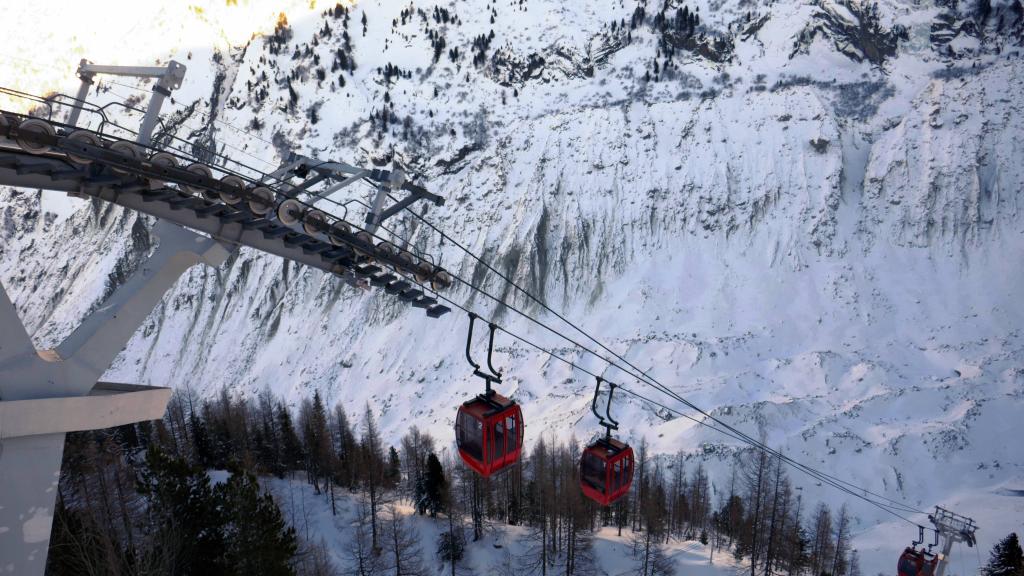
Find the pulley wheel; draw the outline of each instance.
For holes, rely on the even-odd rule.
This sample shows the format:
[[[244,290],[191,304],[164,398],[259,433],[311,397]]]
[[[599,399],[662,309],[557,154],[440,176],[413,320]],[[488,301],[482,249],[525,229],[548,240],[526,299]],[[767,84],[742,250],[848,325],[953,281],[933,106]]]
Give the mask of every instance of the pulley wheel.
[[[365,257],[372,257],[374,253],[373,248],[373,238],[371,234],[364,230],[359,230],[355,235],[356,240],[365,247],[356,248],[358,254]]]
[[[198,163],[193,163],[186,168],[186,171],[195,175],[207,178],[212,178],[212,170],[206,165]],[[203,186],[186,184],[184,187],[187,192],[191,194],[201,194],[208,199],[212,199],[211,196],[217,198],[215,194],[210,192]]]
[[[304,212],[304,206],[298,201],[294,199],[287,199],[278,206],[277,212],[278,220],[283,224],[287,226],[295,226],[302,220]]]
[[[19,135],[15,140],[21,149],[32,154],[42,154],[50,150],[50,145],[36,142],[24,137],[28,134],[46,136],[55,136],[55,131],[52,125],[45,121],[37,118],[31,118],[21,122],[18,126]]]
[[[312,210],[303,217],[303,228],[308,235],[316,235],[327,228],[327,217],[322,211],[316,210]]]
[[[387,241],[383,241],[376,245],[377,251],[384,256],[393,257],[397,256],[399,251],[397,247],[392,243]]]
[[[337,221],[332,227],[328,233],[328,237],[332,245],[346,245],[345,239],[351,235],[351,228],[345,221]]]
[[[450,274],[443,269],[438,268],[431,280],[431,285],[434,290],[439,290],[449,288],[452,284],[452,278]]]
[[[169,168],[176,168],[178,164],[177,158],[174,155],[167,152],[157,152],[150,157],[149,161],[152,166],[158,170],[162,171]],[[167,183],[165,180],[158,178],[151,178],[150,181],[151,186],[158,188],[163,186]]]
[[[397,258],[404,266],[403,272],[411,274],[416,270],[416,265],[418,258],[411,253],[403,250],[398,254]]]
[[[434,267],[428,260],[421,260],[415,269],[415,277],[418,282],[425,283],[430,280],[434,269]]]
[[[234,175],[227,175],[220,180],[221,184],[232,189],[232,193],[222,190],[218,193],[220,198],[225,204],[232,205],[239,204],[242,200],[242,195],[245,189],[245,183],[243,179]]]
[[[118,154],[124,159],[131,163],[140,159],[142,155],[137,145],[131,142],[123,140],[119,140],[109,145],[109,150]],[[131,171],[123,167],[118,167],[118,165],[112,165],[111,168],[115,173],[122,174],[127,174]]]
[[[252,190],[250,194],[251,198],[248,203],[250,210],[257,215],[263,216],[270,212],[274,206],[274,193],[267,187],[260,186]]]
[[[66,139],[64,144],[66,148],[84,152],[86,146],[97,147],[103,146],[98,136],[86,130],[78,130],[71,133]],[[93,162],[91,158],[83,156],[70,151],[65,150],[68,159],[74,163],[82,165],[87,165]]]
[[[160,168],[175,168],[178,164],[177,158],[173,154],[166,152],[157,152],[150,157],[150,163]]]

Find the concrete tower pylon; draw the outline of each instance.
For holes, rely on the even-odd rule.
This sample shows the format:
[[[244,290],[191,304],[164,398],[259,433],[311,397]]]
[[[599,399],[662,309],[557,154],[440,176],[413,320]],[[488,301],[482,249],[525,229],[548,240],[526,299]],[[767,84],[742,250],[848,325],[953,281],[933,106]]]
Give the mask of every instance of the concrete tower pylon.
[[[168,388],[98,382],[104,373],[171,286],[194,264],[221,265],[235,248],[161,220],[152,230],[158,246],[127,280],[69,336],[54,350],[36,350],[4,288],[0,285],[0,575],[39,576],[44,574],[60,473],[65,433],[98,429],[162,418],[172,391]]]

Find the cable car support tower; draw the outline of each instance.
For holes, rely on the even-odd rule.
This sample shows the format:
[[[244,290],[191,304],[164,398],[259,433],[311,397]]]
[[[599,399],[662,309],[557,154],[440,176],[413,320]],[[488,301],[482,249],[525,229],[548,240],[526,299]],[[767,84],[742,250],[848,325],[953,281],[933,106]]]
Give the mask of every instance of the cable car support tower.
[[[420,199],[440,206],[444,199],[409,181],[402,169],[366,169],[340,162],[322,162],[294,154],[276,172],[266,175],[223,156],[213,167],[198,159],[191,142],[174,148],[175,137],[164,128],[158,114],[164,101],[183,81],[186,66],[172,60],[166,67],[101,66],[82,60],[78,72],[81,84],[76,97],[57,94],[44,98],[0,87],[0,95],[28,100],[35,109],[29,115],[0,110],[0,185],[64,192],[71,196],[101,200],[157,218],[151,232],[157,248],[54,350],[36,350],[5,289],[0,284],[0,573],[41,576],[45,569],[66,432],[105,428],[163,418],[171,389],[98,381],[168,290],[193,265],[219,266],[242,245],[320,269],[363,291],[374,286],[436,319],[450,311],[436,296],[452,285],[452,278],[432,257],[375,236],[381,222]],[[118,102],[101,107],[85,101],[96,74],[154,78],[153,95],[145,111]],[[338,190],[357,182],[366,182],[377,190],[363,227],[315,206]],[[114,105],[144,114],[137,132],[117,125],[106,113]],[[387,209],[385,197],[406,196]],[[62,123],[54,110],[69,109]],[[220,157],[213,151],[204,151],[203,157]],[[90,127],[79,126],[86,116]]]
[[[945,569],[954,543],[963,542],[972,548],[976,542],[975,534],[977,527],[973,519],[960,515],[940,507],[936,506],[935,512],[929,516],[929,520],[934,526],[937,544],[941,543],[941,550],[935,576],[944,576]]]

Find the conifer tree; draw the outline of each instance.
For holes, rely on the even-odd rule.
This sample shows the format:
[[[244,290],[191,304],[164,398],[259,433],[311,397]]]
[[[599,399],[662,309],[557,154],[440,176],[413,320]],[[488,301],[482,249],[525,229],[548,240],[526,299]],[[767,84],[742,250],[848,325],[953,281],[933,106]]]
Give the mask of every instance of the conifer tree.
[[[981,571],[984,576],[1024,576],[1024,555],[1016,533],[1012,533],[1005,537],[992,548],[989,561]]]
[[[275,425],[274,410],[274,399],[269,387],[265,387],[258,396],[254,417],[256,421],[254,427],[254,445],[259,471],[282,477],[284,471],[278,457],[281,452],[280,438]]]
[[[227,480],[214,488],[214,495],[224,522],[224,537],[223,564],[234,574],[259,574],[269,576],[288,576],[294,573],[291,567],[291,561],[297,550],[297,540],[294,528],[287,525],[279,509],[269,494],[260,494],[255,476],[236,468]]]
[[[393,489],[397,487],[401,480],[401,462],[397,450],[391,445],[388,452],[388,461],[384,476],[385,486],[388,489]]]
[[[278,402],[277,409],[277,416],[278,430],[281,440],[281,452],[279,459],[284,470],[289,471],[293,471],[299,468],[303,459],[303,452],[302,445],[299,439],[292,422],[291,416],[287,408],[282,404]]]
[[[190,411],[189,418],[189,428],[192,436],[193,452],[197,463],[207,468],[213,464],[209,436],[205,425],[199,416],[196,411]]]
[[[188,575],[215,575],[227,573],[221,556],[224,546],[221,512],[214,500],[208,476],[205,471],[181,459],[167,456],[158,447],[151,447],[147,452],[145,463],[138,485],[139,492],[148,498],[152,523],[149,527],[156,539],[168,548],[167,552],[175,569],[173,574]]]
[[[432,451],[427,458],[426,471],[424,475],[424,494],[422,500],[418,505],[421,515],[425,511],[430,513],[431,517],[436,517],[438,512],[442,510],[443,502],[443,495],[446,489],[446,481],[443,469],[440,462]]]

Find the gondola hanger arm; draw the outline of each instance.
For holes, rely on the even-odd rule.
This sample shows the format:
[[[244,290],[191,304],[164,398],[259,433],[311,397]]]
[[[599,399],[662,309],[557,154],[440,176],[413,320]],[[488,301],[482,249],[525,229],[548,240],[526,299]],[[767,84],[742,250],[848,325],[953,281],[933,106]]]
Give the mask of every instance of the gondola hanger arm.
[[[609,386],[609,394],[607,403],[606,408],[606,420],[611,424],[610,428],[617,430],[619,423],[610,416],[610,409],[614,392],[617,386],[614,382],[608,382]]]
[[[475,322],[478,317],[475,313],[469,312],[470,323],[467,336],[466,351],[466,356],[467,360],[474,369],[474,375],[485,380],[485,397],[490,397],[493,393],[491,389],[492,383],[501,383],[501,372],[494,369],[492,362],[494,335],[497,328],[497,324],[491,323],[489,325],[490,329],[487,362],[490,372],[483,371],[480,364],[473,360],[471,348],[472,344],[473,331]]]
[[[603,380],[600,376],[596,376],[596,385],[591,407],[592,412],[598,419],[601,425],[605,425],[604,419],[598,412],[596,407],[600,389],[601,384]]]
[[[476,372],[479,372],[480,366],[473,359],[471,355],[471,345],[475,321],[477,317],[476,313],[470,312],[468,313],[470,321],[469,326],[466,344],[466,359]]]
[[[490,333],[489,336],[489,343],[487,359],[487,364],[489,369],[495,377],[499,379],[502,375],[501,371],[493,367],[492,356],[494,345],[494,336],[498,326],[493,322],[489,324]]]

